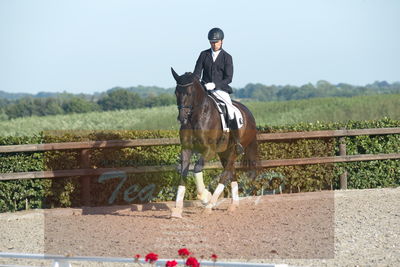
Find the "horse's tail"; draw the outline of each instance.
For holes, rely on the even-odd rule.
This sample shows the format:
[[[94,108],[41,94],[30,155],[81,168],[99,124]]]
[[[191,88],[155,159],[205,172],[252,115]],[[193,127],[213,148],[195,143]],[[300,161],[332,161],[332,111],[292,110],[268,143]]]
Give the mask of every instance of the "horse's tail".
[[[242,156],[241,164],[243,168],[247,173],[250,178],[255,179],[258,174],[259,164],[258,149],[258,145],[257,138],[254,138],[250,143],[249,145],[245,147],[245,152],[243,158]]]

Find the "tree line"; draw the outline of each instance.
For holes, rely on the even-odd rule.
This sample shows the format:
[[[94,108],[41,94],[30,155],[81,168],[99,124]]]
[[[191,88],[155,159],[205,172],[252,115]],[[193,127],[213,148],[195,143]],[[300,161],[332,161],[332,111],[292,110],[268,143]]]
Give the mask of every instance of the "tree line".
[[[95,111],[105,111],[151,107],[171,105],[176,104],[173,88],[166,89],[158,87],[148,87],[141,86],[127,88],[117,87],[113,88],[103,93],[98,93],[91,95],[84,94],[76,95],[65,93],[59,93],[57,94],[51,93],[46,98],[44,93],[40,93],[35,96],[24,96],[20,98],[14,98],[9,94],[9,98],[0,97],[0,120],[14,119],[14,118],[30,116],[41,116],[76,113],[85,113]],[[400,82],[390,83],[385,81],[377,82],[363,86],[356,86],[344,83],[334,84],[321,80],[314,85],[310,83],[300,86],[284,85],[286,86],[274,85],[268,86],[258,83],[249,83],[244,88],[234,89],[233,98],[256,101],[283,101],[313,98],[332,97],[349,97],[362,95],[385,94],[396,94],[400,93]]]
[[[384,94],[396,94],[400,93],[400,82],[390,83],[385,81],[379,82],[378,81],[364,86],[356,86],[344,83],[340,83],[335,85],[323,80],[320,80],[314,85],[310,83],[300,86],[293,86],[289,85],[283,86],[278,86],[274,85],[268,86],[259,83],[255,84],[248,84],[243,88],[235,91],[235,97],[242,99],[247,99],[263,101],[281,101],[305,99],[311,98],[334,97],[350,97],[363,95]]]
[[[107,111],[127,109],[148,108],[159,106],[163,106],[175,104],[176,100],[174,95],[170,93],[150,94],[145,97],[140,96],[139,94],[122,88],[116,88],[104,94],[96,100],[94,97],[85,97],[68,94],[60,95],[56,97],[34,98],[36,97],[25,97],[15,100],[11,100],[0,98],[0,120],[14,119],[19,117],[36,116],[42,116],[77,113],[85,113],[97,111]]]

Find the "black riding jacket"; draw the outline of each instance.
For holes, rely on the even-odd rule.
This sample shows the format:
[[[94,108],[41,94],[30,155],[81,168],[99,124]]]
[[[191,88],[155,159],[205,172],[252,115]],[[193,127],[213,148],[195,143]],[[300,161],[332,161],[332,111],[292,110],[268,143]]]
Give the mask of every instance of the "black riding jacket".
[[[214,82],[216,86],[216,89],[220,89],[230,94],[233,92],[231,87],[228,85],[231,83],[233,75],[233,65],[232,56],[224,50],[222,48],[215,62],[212,61],[211,48],[201,52],[196,64],[194,71],[194,74],[200,78],[201,76],[204,83]]]

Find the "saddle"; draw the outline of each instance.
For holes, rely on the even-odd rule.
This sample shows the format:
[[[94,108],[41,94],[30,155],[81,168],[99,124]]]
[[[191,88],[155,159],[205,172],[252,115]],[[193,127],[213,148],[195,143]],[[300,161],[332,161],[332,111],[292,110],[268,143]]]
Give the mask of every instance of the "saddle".
[[[222,127],[224,132],[229,132],[230,128],[228,122],[229,122],[229,118],[227,108],[225,103],[216,97],[212,94],[208,94],[209,97],[215,102],[216,106],[221,118]]]

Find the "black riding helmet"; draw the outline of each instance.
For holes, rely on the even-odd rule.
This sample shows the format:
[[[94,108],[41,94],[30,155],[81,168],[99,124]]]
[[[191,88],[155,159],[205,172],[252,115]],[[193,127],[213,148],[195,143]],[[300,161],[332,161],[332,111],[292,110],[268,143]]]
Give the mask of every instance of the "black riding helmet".
[[[224,35],[223,31],[219,28],[214,28],[210,30],[208,34],[208,40],[211,42],[217,42],[224,39]]]

